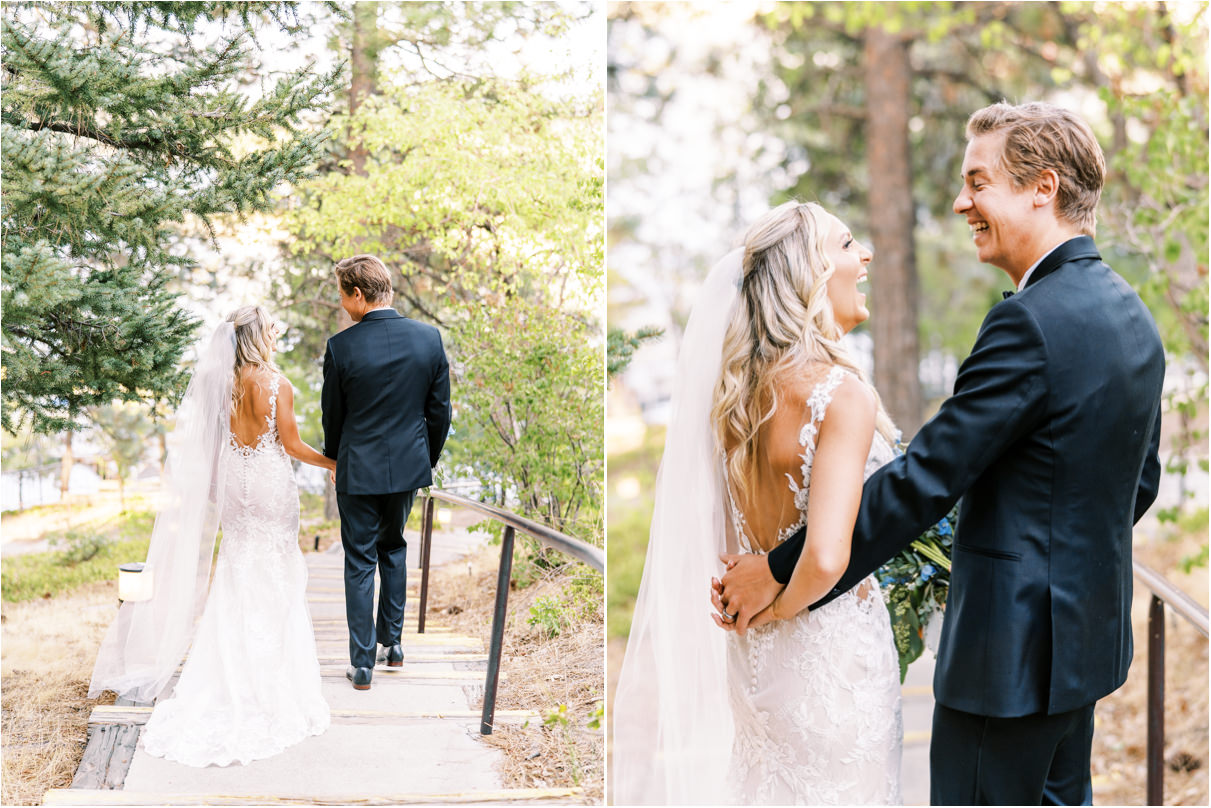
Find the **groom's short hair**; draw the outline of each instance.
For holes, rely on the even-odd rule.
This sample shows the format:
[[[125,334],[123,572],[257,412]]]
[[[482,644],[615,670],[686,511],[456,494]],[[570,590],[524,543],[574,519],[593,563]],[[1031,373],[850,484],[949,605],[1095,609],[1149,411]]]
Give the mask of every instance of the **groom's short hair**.
[[[966,129],[968,138],[991,133],[1004,133],[1005,141],[999,163],[1017,189],[1032,182],[1046,169],[1054,169],[1059,179],[1056,209],[1059,215],[1092,237],[1095,233],[1097,206],[1105,178],[1105,160],[1103,152],[1088,124],[1077,115],[1061,107],[1039,102],[1017,105],[1001,102],[976,111],[969,118]]]
[[[393,297],[391,274],[381,260],[374,255],[362,254],[341,260],[335,265],[335,272],[341,287],[346,295],[352,295],[355,289],[360,289],[367,302],[374,303],[390,303]]]

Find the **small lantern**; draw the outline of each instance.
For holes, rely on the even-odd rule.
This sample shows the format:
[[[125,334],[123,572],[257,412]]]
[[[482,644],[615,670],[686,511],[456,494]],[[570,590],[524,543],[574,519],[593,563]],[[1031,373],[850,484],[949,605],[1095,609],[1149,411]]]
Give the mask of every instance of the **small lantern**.
[[[119,565],[119,602],[137,602],[150,600],[153,592],[153,573],[145,570],[145,562],[132,562]]]

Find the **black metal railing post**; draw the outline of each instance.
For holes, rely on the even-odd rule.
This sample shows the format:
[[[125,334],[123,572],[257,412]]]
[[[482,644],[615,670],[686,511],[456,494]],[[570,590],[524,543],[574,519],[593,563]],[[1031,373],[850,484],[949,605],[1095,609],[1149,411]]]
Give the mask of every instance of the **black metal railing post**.
[[[1164,710],[1165,644],[1164,601],[1154,593],[1151,598],[1148,621],[1147,738],[1146,796],[1148,805],[1157,806],[1163,805],[1164,768],[1163,754],[1164,746]]]
[[[432,542],[434,507],[435,501],[431,493],[425,500],[422,534],[420,600],[418,618],[418,634],[424,634],[427,609],[427,601],[431,546]]]
[[[1164,739],[1165,617],[1166,607],[1187,622],[1204,637],[1209,636],[1208,611],[1148,566],[1136,560],[1132,562],[1134,576],[1149,590],[1150,598],[1147,632],[1148,638],[1146,784],[1146,804],[1151,805],[1163,805],[1164,778]]]
[[[507,611],[507,602],[510,583],[514,538],[514,527],[506,526],[503,533],[501,555],[491,638],[480,732],[484,735],[492,734],[495,703],[503,644],[504,625]]]
[[[489,504],[475,501],[448,491],[429,488],[425,507],[424,526],[422,530],[422,556],[421,611],[418,621],[418,633],[423,633],[425,613],[427,609],[427,588],[435,502],[439,500],[458,507],[466,508],[495,520],[504,526],[500,562],[481,720],[481,734],[492,735],[502,653],[515,535],[517,529],[547,546],[604,574],[605,566],[605,555],[602,549],[566,535],[551,528]]]

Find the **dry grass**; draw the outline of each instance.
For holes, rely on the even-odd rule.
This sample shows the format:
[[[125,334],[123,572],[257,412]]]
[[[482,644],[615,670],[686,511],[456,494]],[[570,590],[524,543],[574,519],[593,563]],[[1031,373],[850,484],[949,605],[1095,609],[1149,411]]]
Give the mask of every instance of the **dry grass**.
[[[506,760],[502,774],[506,788],[583,787],[585,804],[602,804],[604,796],[604,732],[587,727],[604,698],[604,622],[600,608],[550,639],[540,629],[527,623],[532,605],[539,597],[563,597],[572,574],[554,573],[528,587],[510,592],[501,671],[509,677],[500,684],[496,709],[529,709],[546,716],[560,705],[566,705],[566,720],[547,725],[540,719],[524,725],[501,725],[483,740],[503,750]],[[482,638],[486,648],[489,643],[500,549],[489,546],[465,560],[432,570],[429,614],[457,631]]]
[[[88,715],[95,704],[113,702],[112,693],[101,699],[88,699],[86,694],[100,639],[117,610],[116,582],[105,582],[81,588],[68,595],[16,604],[5,603],[0,613],[2,652],[2,695],[3,777],[0,786],[0,802],[6,805],[38,805],[48,789],[69,787],[86,745]]]

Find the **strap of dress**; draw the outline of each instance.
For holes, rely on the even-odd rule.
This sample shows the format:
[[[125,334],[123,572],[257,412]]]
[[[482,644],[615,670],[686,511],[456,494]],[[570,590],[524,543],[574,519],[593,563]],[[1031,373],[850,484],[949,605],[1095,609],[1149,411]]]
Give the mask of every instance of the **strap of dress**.
[[[270,408],[269,423],[271,430],[276,431],[277,400],[279,387],[281,382],[281,374],[275,374],[271,384],[270,397]]]
[[[845,378],[848,372],[845,368],[838,366],[833,366],[824,380],[817,383],[808,398],[807,403],[811,410],[811,425],[821,423],[828,407],[837,388]]]

